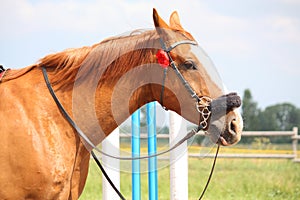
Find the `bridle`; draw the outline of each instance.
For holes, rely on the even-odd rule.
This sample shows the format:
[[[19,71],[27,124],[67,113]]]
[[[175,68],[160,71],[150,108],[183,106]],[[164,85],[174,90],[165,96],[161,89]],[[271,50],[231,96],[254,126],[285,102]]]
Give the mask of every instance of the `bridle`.
[[[182,75],[172,58],[170,52],[176,47],[180,45],[185,44],[197,45],[197,43],[193,41],[187,40],[180,41],[175,43],[168,48],[166,48],[165,44],[161,41],[162,49],[167,55],[170,61],[169,65],[175,72],[177,76],[190,94],[196,101],[195,105],[198,112],[200,116],[200,120],[197,128],[190,131],[185,137],[178,141],[175,145],[164,151],[158,152],[158,153],[146,156],[134,157],[120,157],[111,155],[104,152],[95,146],[80,128],[76,124],[69,115],[64,108],[57,97],[52,87],[48,77],[46,68],[41,65],[43,75],[48,89],[55,102],[65,118],[69,123],[76,131],[81,138],[96,151],[97,151],[103,155],[116,159],[125,160],[130,160],[145,159],[162,155],[171,151],[193,136],[201,130],[205,130],[208,126],[208,120],[210,119],[212,111],[224,106],[218,106],[219,103],[223,103],[226,96],[217,99],[213,101],[209,97],[203,96],[199,97]],[[111,180],[93,151],[90,151],[93,157],[100,169],[108,181],[119,196],[123,200],[125,200],[124,196],[121,193],[116,187]],[[203,199],[202,198],[205,192],[210,181],[214,168],[220,145],[218,145],[212,168],[208,179],[205,187],[199,199]],[[164,74],[161,93],[161,100],[160,102],[162,106],[163,104],[164,88],[167,71],[167,68],[164,69]],[[235,107],[239,107],[235,104],[230,108]],[[213,103],[216,101],[218,103]]]
[[[184,40],[176,42],[169,47],[167,48],[165,44],[161,38],[160,39],[160,43],[162,47],[163,52],[161,57],[164,57],[163,53],[165,53],[167,57],[164,59],[168,59],[169,65],[174,71],[177,76],[192,98],[196,100],[195,104],[196,108],[200,115],[200,117],[198,127],[199,130],[205,130],[208,126],[208,122],[211,115],[210,104],[213,100],[211,98],[207,96],[203,96],[199,97],[192,87],[190,85],[183,76],[176,65],[176,64],[170,54],[172,50],[178,46],[183,44],[198,45],[195,41],[188,40]],[[163,103],[164,97],[165,86],[165,82],[167,74],[168,66],[164,67],[163,65],[161,66],[165,69],[164,70],[161,93],[160,98],[160,103],[165,110],[167,110]]]

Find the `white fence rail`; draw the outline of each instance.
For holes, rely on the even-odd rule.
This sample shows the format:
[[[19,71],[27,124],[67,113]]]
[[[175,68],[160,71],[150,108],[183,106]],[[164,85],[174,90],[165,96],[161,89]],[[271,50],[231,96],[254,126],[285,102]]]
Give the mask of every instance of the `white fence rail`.
[[[292,140],[292,147],[293,153],[291,154],[233,154],[235,155],[229,154],[225,154],[219,156],[221,157],[230,157],[249,158],[274,158],[281,159],[279,158],[286,159],[292,159],[296,162],[299,162],[300,160],[297,155],[297,149],[298,141],[300,138],[298,134],[298,128],[294,127],[292,131],[247,131],[243,132],[242,136],[245,137],[253,136],[257,137],[276,136],[283,136],[290,137]]]
[[[271,158],[282,159],[292,159],[296,162],[300,162],[300,158],[297,153],[298,140],[300,140],[300,135],[298,135],[298,128],[294,127],[292,131],[245,131],[242,133],[242,137],[260,137],[277,136],[281,136],[290,137],[292,140],[292,153],[286,154],[261,154],[263,153],[258,154],[250,153],[227,153],[219,154],[218,157],[223,158],[268,158],[273,159]],[[203,158],[204,156],[209,157],[213,157],[216,155],[212,154],[207,154],[203,155],[201,154],[189,153],[188,156],[191,157],[198,158],[196,157],[201,157]],[[170,135],[166,134],[158,134],[157,137],[159,139],[168,139]],[[123,138],[129,137],[128,134],[120,134],[120,137]],[[141,134],[141,138],[147,138],[147,134]],[[204,135],[204,134],[200,132],[196,135]],[[169,158],[164,158],[167,159]]]

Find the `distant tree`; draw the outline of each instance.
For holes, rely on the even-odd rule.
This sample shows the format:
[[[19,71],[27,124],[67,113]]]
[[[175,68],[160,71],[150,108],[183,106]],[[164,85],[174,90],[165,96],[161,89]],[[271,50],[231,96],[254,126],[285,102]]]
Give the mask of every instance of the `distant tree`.
[[[300,127],[300,109],[289,103],[284,103],[282,104],[277,104],[272,106],[268,106],[261,114],[261,130],[266,131],[288,131],[292,130],[293,127]],[[272,137],[270,142],[280,143],[289,142],[290,140],[289,138],[285,137]]]
[[[264,119],[265,124],[264,125],[264,130],[276,130],[281,131],[290,130],[295,126],[299,126],[300,119],[300,115],[299,110],[293,105],[289,103],[284,103],[282,104],[278,104],[271,106],[267,107],[262,114]]]
[[[259,117],[261,111],[257,108],[257,103],[253,100],[252,95],[249,89],[246,89],[244,92],[242,103],[242,114],[244,122],[244,129],[245,131],[249,131],[260,130]]]
[[[286,103],[278,104],[266,107],[264,110],[260,110],[257,106],[257,103],[253,99],[250,90],[246,89],[244,92],[242,106],[242,112],[244,123],[244,131],[285,131],[292,130],[293,127],[300,127],[300,109],[290,103]],[[290,139],[286,137],[271,137],[270,140],[271,142],[275,143],[281,142],[281,143],[290,141]],[[242,142],[249,143],[253,142],[254,138],[246,137],[247,138],[242,138]]]

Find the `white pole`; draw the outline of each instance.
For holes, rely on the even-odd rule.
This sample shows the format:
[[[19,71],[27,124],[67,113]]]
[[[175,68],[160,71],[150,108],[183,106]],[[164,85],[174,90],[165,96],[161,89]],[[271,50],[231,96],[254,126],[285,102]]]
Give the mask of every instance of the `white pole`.
[[[102,158],[103,166],[109,176],[117,188],[120,189],[120,164],[119,160],[108,157],[102,154]],[[102,150],[107,153],[115,156],[119,156],[120,154],[119,148],[120,144],[119,137],[119,128],[116,128],[111,134],[102,141]],[[107,200],[118,199],[120,198],[103,175],[102,176],[102,192],[103,200]]]
[[[185,142],[170,153],[170,200],[188,200],[188,161],[187,142]],[[174,112],[170,111],[170,121],[169,142],[172,147],[176,142],[177,142],[184,137],[187,132],[186,125],[186,121],[180,116]]]

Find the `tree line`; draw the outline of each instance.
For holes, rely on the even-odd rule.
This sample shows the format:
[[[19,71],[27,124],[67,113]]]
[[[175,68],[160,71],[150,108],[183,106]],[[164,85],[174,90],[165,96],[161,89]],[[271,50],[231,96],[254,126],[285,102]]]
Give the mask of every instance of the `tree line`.
[[[266,107],[265,109],[259,109],[257,102],[253,99],[250,89],[245,89],[242,100],[242,114],[244,122],[244,130],[247,131],[291,131],[293,127],[300,127],[300,109],[294,105],[290,103],[280,103]],[[271,137],[269,141],[277,143],[282,143],[290,141],[290,139],[286,137]],[[243,141],[246,142],[250,142],[251,138],[244,138]]]

